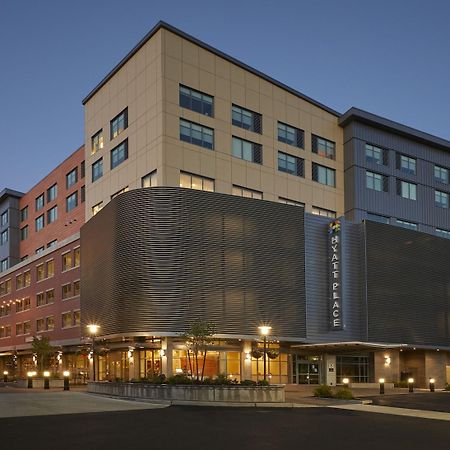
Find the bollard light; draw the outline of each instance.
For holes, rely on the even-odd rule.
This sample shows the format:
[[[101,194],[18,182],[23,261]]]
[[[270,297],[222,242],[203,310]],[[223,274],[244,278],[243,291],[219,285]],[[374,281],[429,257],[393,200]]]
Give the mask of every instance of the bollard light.
[[[342,382],[345,388],[348,388],[349,386],[349,378],[344,378],[343,377]]]
[[[69,371],[65,371],[63,372],[64,380],[64,386],[63,390],[66,391],[70,390],[69,381],[70,373]]]
[[[33,387],[33,380],[34,372],[30,371],[28,372],[27,373],[27,387],[28,389],[32,389]]]
[[[48,390],[50,388],[49,383],[50,372],[49,371],[45,371],[43,372],[44,378],[44,389]]]
[[[3,379],[4,383],[7,383],[8,381],[8,371],[4,370],[6,371],[3,371]]]
[[[408,381],[408,385],[409,393],[413,393],[414,392],[413,383],[414,385],[414,380],[413,378],[409,378]]]
[[[429,386],[430,392],[435,392],[435,380],[434,378],[430,378],[429,381]]]
[[[384,378],[380,378],[379,381],[379,391],[380,395],[385,394],[385,380]]]

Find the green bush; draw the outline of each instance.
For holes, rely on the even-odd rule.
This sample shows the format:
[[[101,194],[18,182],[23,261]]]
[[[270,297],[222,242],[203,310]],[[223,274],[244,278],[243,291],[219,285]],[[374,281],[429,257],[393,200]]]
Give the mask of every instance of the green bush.
[[[336,393],[333,396],[334,398],[344,400],[350,400],[354,399],[354,397],[350,389],[344,388],[340,388],[342,389],[338,389]]]
[[[240,385],[245,386],[256,386],[257,384],[257,382],[256,381],[245,379],[247,380],[242,380],[240,384]]]
[[[314,390],[314,395],[315,397],[326,398],[331,398],[333,397],[333,393],[331,387],[327,385],[323,384],[322,384]]]
[[[191,378],[183,374],[176,374],[178,375],[171,376],[167,378],[167,383],[172,385],[176,385],[181,384],[188,385],[193,384],[193,382]]]
[[[166,382],[166,376],[163,374],[152,374],[154,375],[150,375],[147,379],[142,380],[145,382],[153,384],[162,384]]]
[[[408,388],[408,382],[406,381],[398,381],[400,382],[395,382],[394,385],[395,388]]]
[[[447,383],[444,389],[446,391],[450,391],[450,384]]]
[[[213,384],[218,385],[227,385],[232,384],[232,381],[230,379],[229,380],[225,374],[220,374],[213,380]]]
[[[257,383],[258,386],[269,386],[269,382],[266,380],[259,380]]]

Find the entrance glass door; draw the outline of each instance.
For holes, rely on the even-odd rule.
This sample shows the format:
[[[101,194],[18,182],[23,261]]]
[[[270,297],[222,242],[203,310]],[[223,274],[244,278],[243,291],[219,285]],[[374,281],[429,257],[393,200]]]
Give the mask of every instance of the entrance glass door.
[[[303,384],[319,384],[320,380],[320,361],[318,357],[301,356],[297,355],[293,359],[293,370],[294,368],[293,379],[294,383]]]

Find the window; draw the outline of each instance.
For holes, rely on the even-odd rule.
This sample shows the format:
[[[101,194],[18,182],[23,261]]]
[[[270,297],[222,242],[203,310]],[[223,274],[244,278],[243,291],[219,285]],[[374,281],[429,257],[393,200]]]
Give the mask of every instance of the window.
[[[281,197],[279,197],[279,203],[281,203],[294,206],[299,206],[303,207],[305,206],[304,203],[296,201]]]
[[[0,326],[0,338],[4,338],[11,337],[11,327],[10,325],[6,325],[4,326]]]
[[[85,161],[83,160],[80,165],[80,170],[81,176],[80,174],[81,179],[85,178]]]
[[[42,246],[40,247],[37,249],[36,249],[35,253],[38,254],[44,252],[45,248],[46,247]]]
[[[312,152],[324,157],[334,160],[336,158],[335,143],[326,139],[320,137],[312,134]]]
[[[179,98],[180,106],[191,110],[207,116],[213,116],[213,97],[196,90],[180,85],[179,90]]]
[[[0,233],[0,245],[3,245],[7,243],[8,241],[8,230],[6,230]]]
[[[397,179],[397,194],[404,198],[413,200],[417,200],[417,194],[416,192],[417,188],[416,184],[411,183]]]
[[[235,137],[232,137],[232,156],[251,162],[262,164],[262,145],[258,144]]]
[[[54,260],[50,260],[46,262],[46,270],[47,278],[50,278],[54,276]]]
[[[334,211],[314,206],[312,208],[312,214],[327,217],[332,218],[336,218],[336,212]]]
[[[0,295],[4,295],[10,293],[11,291],[11,281],[10,279],[0,283]],[[6,259],[5,261],[7,261]]]
[[[36,266],[36,275],[37,281],[40,281],[44,279],[45,277],[44,264],[39,264],[41,265]]]
[[[46,304],[50,304],[54,303],[55,296],[54,291],[53,289],[46,291],[46,297],[45,295],[46,303]]]
[[[92,183],[103,176],[103,158],[100,158],[100,159],[93,163],[92,166]]]
[[[25,206],[20,212],[20,220],[23,221],[27,220],[28,218],[28,206]]]
[[[62,288],[62,299],[66,299],[72,297],[72,286],[69,282],[69,284],[63,285]]]
[[[72,326],[72,312],[62,313],[62,328],[68,328]]]
[[[304,177],[304,160],[295,156],[280,152],[278,152],[278,170],[284,172],[300,177]]]
[[[56,238],[55,240],[53,240],[48,243],[47,244],[47,248],[51,248],[57,245],[57,241],[58,242]]]
[[[29,321],[27,321],[23,323],[23,334],[26,335],[31,334],[31,322]]]
[[[74,285],[73,283],[74,288],[73,295],[75,296],[79,296],[80,294],[80,280],[74,281]]]
[[[397,153],[397,169],[401,170],[402,172],[411,174],[415,175],[416,173],[416,159],[403,155]]]
[[[74,249],[74,267],[76,267],[80,266],[80,247],[78,247]]]
[[[23,323],[17,323],[16,326],[16,336],[19,336],[23,334]]]
[[[80,190],[81,198],[81,203],[84,203],[85,201],[85,186],[83,186],[85,185],[81,186]]]
[[[20,238],[22,241],[28,238],[28,232],[29,228],[28,225],[27,225],[20,229]]]
[[[24,286],[23,281],[23,274],[20,274],[16,276],[16,290],[22,289]]]
[[[299,129],[280,122],[278,122],[278,141],[291,145],[301,148],[304,148],[304,131]]]
[[[214,130],[210,128],[206,127],[181,119],[180,120],[180,140],[209,149],[214,149]]]
[[[78,179],[78,168],[76,167],[66,175],[66,188],[68,189],[77,183]]]
[[[442,167],[435,165],[434,168],[434,176],[435,180],[441,183],[448,184],[449,182],[449,170],[443,167]]]
[[[18,313],[24,311],[24,303],[25,299],[18,299],[20,300],[16,300],[15,307],[16,313]]]
[[[129,191],[129,187],[128,186],[124,188],[111,195],[111,200],[123,193],[124,193]]]
[[[436,235],[440,237],[447,238],[445,239],[450,239],[450,231],[442,229],[436,228]]]
[[[45,331],[45,319],[41,318],[36,320],[36,330],[37,332],[41,332]]]
[[[232,195],[234,195],[242,197],[258,199],[262,199],[263,197],[263,193],[259,191],[253,190],[246,188],[234,185],[233,184],[232,191]]]
[[[381,165],[388,166],[388,151],[370,144],[365,144],[365,150],[366,162]]]
[[[388,177],[386,177],[380,174],[375,173],[368,171],[366,171],[366,188],[381,192],[384,191],[384,192],[388,192]]]
[[[232,105],[232,124],[241,128],[261,134],[262,134],[262,115],[252,111],[243,108],[236,105]]]
[[[111,150],[111,169],[113,169],[119,165],[127,159],[128,159],[128,140],[126,140],[119,144],[118,146]]]
[[[54,316],[50,316],[46,318],[46,329],[47,331],[51,331],[54,330]]]
[[[8,268],[8,260],[6,259],[0,261],[0,272],[6,271]],[[1,291],[0,294],[1,296]]]
[[[48,203],[56,199],[57,197],[57,185],[56,183],[53,185],[48,189],[47,190],[47,201]]]
[[[66,271],[72,268],[72,257],[71,252],[69,252],[62,255],[62,271]]]
[[[92,214],[95,215],[103,208],[103,202],[99,202],[99,203],[93,206],[92,209]]]
[[[51,224],[53,222],[57,220],[57,206],[54,206],[54,207],[47,211],[47,224]]]
[[[78,206],[78,191],[75,191],[75,192],[66,198],[66,212],[70,212],[71,211]]]
[[[36,303],[37,307],[45,305],[45,300],[44,293],[39,293],[37,294],[36,295]]]
[[[141,183],[142,188],[152,187],[157,186],[157,172],[156,170],[152,172],[143,177],[142,176]]]
[[[379,215],[372,213],[367,213],[367,220],[368,220],[381,223],[389,224],[389,217],[384,217],[386,216]]]
[[[101,130],[97,132],[94,136],[91,137],[91,154],[95,154],[95,153],[103,148],[103,131],[101,128]]]
[[[318,183],[334,187],[336,186],[335,175],[335,170],[324,166],[319,165],[315,163],[312,163],[312,179]]]
[[[38,232],[42,229],[44,228],[44,216],[43,214],[41,215],[35,219],[35,231]]]
[[[7,304],[6,305],[2,305],[0,308],[0,317],[5,317],[10,315],[11,311],[11,305]]]
[[[78,311],[74,311],[74,325],[76,326],[80,326],[81,321],[81,317],[80,310],[76,310]]]
[[[184,172],[180,172],[180,187],[185,188],[214,192],[214,180],[208,178],[190,174]]]
[[[44,204],[44,194],[42,194],[36,198],[35,201],[35,210],[37,211],[43,208]]]
[[[110,138],[111,140],[116,137],[125,130],[128,126],[128,112],[127,108],[110,121]]]
[[[442,208],[448,208],[449,206],[449,194],[439,191],[436,190],[435,193],[435,206]]]
[[[29,287],[31,284],[31,273],[28,269],[28,271],[24,272],[24,287]]]
[[[397,219],[396,222],[397,225],[401,227],[413,230],[417,230],[417,224],[410,222],[402,220]]]
[[[0,226],[4,226],[7,225],[8,221],[8,211],[4,211],[0,216]]]

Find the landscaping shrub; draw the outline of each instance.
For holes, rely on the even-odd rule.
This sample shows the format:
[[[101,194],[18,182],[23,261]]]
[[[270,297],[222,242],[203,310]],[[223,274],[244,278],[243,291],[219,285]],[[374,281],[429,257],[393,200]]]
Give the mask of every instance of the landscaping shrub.
[[[166,382],[166,376],[163,374],[153,374],[155,375],[151,375],[146,379],[144,379],[145,382],[153,384],[162,384]]]
[[[446,391],[450,391],[450,384],[447,383],[444,389]]]
[[[408,382],[406,381],[398,381],[400,382],[395,382],[394,385],[395,388],[408,388]]]
[[[174,384],[172,385],[181,384],[188,385],[193,383],[191,378],[183,374],[176,374],[178,375],[171,376],[167,378],[167,384]]]
[[[245,386],[256,386],[257,384],[257,382],[255,381],[246,379],[246,380],[241,381],[240,385]]]
[[[257,383],[258,386],[269,386],[269,382],[266,380],[259,380]]]
[[[322,384],[314,390],[314,395],[315,397],[326,398],[331,398],[333,397],[333,393],[331,387],[327,385]]]
[[[350,400],[354,399],[354,397],[350,389],[344,388],[340,388],[342,389],[338,389],[336,393],[333,396],[334,398],[344,400]]]

